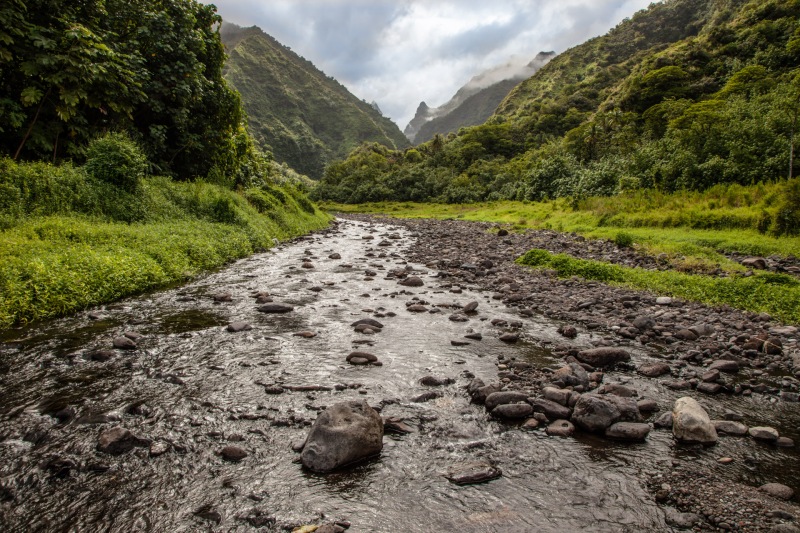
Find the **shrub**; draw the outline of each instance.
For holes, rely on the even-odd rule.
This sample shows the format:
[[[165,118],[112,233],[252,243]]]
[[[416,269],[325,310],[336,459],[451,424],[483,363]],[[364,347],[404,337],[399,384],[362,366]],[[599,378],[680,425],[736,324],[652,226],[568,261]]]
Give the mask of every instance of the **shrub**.
[[[112,184],[124,190],[133,191],[138,187],[139,181],[145,174],[148,166],[147,158],[137,144],[126,133],[112,132],[95,139],[89,144],[85,169],[89,175],[98,180]]]
[[[633,246],[634,239],[632,235],[628,233],[622,232],[618,232],[615,237],[614,241],[617,246],[621,248],[627,248]]]

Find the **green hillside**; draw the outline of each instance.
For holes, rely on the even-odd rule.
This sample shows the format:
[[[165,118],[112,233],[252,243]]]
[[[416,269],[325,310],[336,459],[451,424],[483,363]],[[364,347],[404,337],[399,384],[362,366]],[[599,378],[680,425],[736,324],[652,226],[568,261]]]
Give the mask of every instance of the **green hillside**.
[[[449,113],[431,120],[422,125],[415,137],[415,142],[419,143],[431,140],[437,133],[444,134],[456,132],[463,127],[476,126],[485,122],[489,117],[493,115],[498,105],[521,80],[508,79],[498,82],[465,99],[458,107]]]
[[[403,149],[410,145],[395,123],[379,113],[375,108],[351,94],[345,87],[256,27],[243,28],[225,22],[220,31],[229,55],[224,72],[225,79],[240,92],[252,134],[263,148],[271,151],[277,161],[286,163],[297,171],[319,179],[329,161],[343,158],[362,142],[378,142],[394,149]]]
[[[353,152],[347,160],[331,166],[314,194],[317,198],[350,203],[379,200],[465,202],[492,200],[535,200],[567,196],[573,200],[640,189],[654,189],[667,192],[685,189],[702,190],[715,184],[747,184],[785,179],[790,173],[797,116],[800,111],[800,0],[666,0],[638,13],[606,34],[566,51],[514,89],[485,124],[435,138],[404,154],[366,145]],[[782,229],[791,225],[780,220],[786,210],[773,205],[768,213]]]

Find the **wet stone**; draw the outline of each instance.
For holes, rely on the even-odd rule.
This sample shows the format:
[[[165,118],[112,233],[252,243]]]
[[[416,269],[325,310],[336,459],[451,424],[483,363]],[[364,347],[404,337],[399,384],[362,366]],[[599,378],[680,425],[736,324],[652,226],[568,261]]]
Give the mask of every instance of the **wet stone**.
[[[137,348],[136,342],[129,338],[125,336],[121,336],[113,339],[112,343],[114,348],[118,349],[129,350],[133,350]]]
[[[136,436],[129,430],[121,427],[115,427],[102,431],[98,437],[97,448],[98,451],[112,455],[120,455],[125,453],[136,447],[146,447],[150,445],[150,441]]]
[[[784,500],[789,500],[793,497],[794,493],[793,489],[785,485],[778,483],[768,483],[761,486],[758,489],[776,498]]]
[[[521,419],[530,417],[533,413],[533,408],[530,404],[524,403],[518,403],[516,404],[504,404],[498,406],[492,410],[491,414],[496,417],[506,419]]]
[[[527,395],[521,392],[509,391],[503,391],[501,392],[495,392],[486,396],[484,404],[488,410],[492,410],[499,405],[527,402]]]
[[[422,385],[435,387],[448,385],[454,383],[454,379],[450,378],[431,376],[425,376],[419,380]]]
[[[251,330],[252,326],[248,323],[243,321],[237,321],[229,324],[226,329],[229,332],[239,332]]]
[[[630,355],[625,349],[610,347],[602,347],[580,351],[577,356],[577,359],[582,362],[598,368],[612,366],[622,362],[626,362],[630,360]]]
[[[301,337],[307,339],[316,337],[318,335],[314,332],[308,331],[303,331],[299,332],[293,333],[293,336]]]
[[[641,375],[652,378],[659,377],[666,374],[670,374],[670,367],[668,364],[661,362],[657,362],[653,363],[648,363],[640,366],[637,370]]]
[[[242,448],[238,446],[225,446],[220,452],[220,456],[224,459],[231,462],[238,462],[242,460],[248,456],[248,453]]]
[[[739,422],[727,420],[714,420],[712,422],[717,432],[733,436],[744,436],[748,434],[748,427],[745,425]]]
[[[753,438],[757,440],[768,442],[776,442],[780,436],[778,431],[774,428],[766,426],[759,426],[755,427],[751,427],[748,431],[749,435]]]
[[[295,309],[291,306],[283,304],[272,303],[270,304],[266,304],[259,307],[256,309],[260,312],[270,314],[282,314],[290,312]]]
[[[570,437],[574,434],[575,428],[571,422],[567,420],[556,420],[548,425],[546,429],[546,433],[551,436],[562,437]]]
[[[500,341],[510,344],[516,343],[519,339],[519,335],[512,333],[503,333],[499,338]]]
[[[502,473],[498,468],[486,462],[475,462],[455,466],[451,468],[445,476],[450,482],[459,485],[466,485],[482,483],[501,477]]]
[[[650,424],[629,422],[619,422],[610,426],[605,432],[606,437],[620,440],[639,441],[645,440],[651,429],[649,425]]]

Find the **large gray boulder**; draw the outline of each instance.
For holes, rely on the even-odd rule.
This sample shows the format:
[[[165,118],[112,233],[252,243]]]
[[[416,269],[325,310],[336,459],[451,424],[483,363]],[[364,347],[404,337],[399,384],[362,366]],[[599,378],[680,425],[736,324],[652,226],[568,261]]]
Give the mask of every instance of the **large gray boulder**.
[[[626,398],[613,395],[601,395],[594,393],[588,393],[582,395],[576,404],[571,417],[572,422],[584,430],[594,432],[603,432],[612,425],[620,421],[627,421],[638,422],[641,418],[636,401],[632,398]]]
[[[690,397],[683,397],[676,400],[673,410],[673,434],[678,441],[692,443],[713,444],[717,442],[718,436],[716,430],[707,413],[704,409],[697,401]]]
[[[320,414],[308,434],[301,456],[302,464],[315,472],[327,472],[344,465],[378,454],[382,450],[383,422],[377,412],[368,405],[366,401],[349,401],[332,405]]]

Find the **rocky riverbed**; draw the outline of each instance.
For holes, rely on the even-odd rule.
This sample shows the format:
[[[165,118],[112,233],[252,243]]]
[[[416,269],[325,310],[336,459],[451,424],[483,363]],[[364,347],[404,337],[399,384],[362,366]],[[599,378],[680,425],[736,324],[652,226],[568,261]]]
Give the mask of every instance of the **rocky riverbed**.
[[[637,265],[629,250],[555,233],[500,234],[493,225],[452,221],[401,221],[349,216],[327,230],[239,262],[189,285],[3,333],[0,339],[0,522],[7,531],[99,530],[120,531],[526,531],[664,531],[679,530],[796,531],[800,483],[798,378],[797,331],[763,316],[703,306],[577,280],[563,280],[513,264],[512,260],[532,247]],[[329,407],[345,403],[379,413],[385,434],[378,454],[372,437],[367,460],[325,473],[316,451],[326,448],[325,431],[316,431],[313,459],[302,453],[311,427]],[[707,416],[700,429],[714,434],[714,444],[678,443],[671,428],[673,407],[684,397],[693,398]]]

